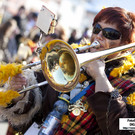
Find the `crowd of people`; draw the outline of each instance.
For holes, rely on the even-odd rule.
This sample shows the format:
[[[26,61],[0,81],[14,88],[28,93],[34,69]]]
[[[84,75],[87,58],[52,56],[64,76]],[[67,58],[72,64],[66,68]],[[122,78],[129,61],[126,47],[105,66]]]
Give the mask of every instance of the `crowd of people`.
[[[89,80],[89,84],[85,89],[80,92],[80,89],[76,88],[69,92],[65,93],[70,97],[69,101],[70,105],[77,107],[80,112],[78,116],[75,111],[69,110],[65,115],[65,119],[62,120],[59,126],[54,134],[57,135],[124,135],[131,135],[135,134],[134,130],[119,130],[119,118],[135,118],[135,107],[134,103],[135,87],[135,78],[134,80],[135,71],[134,66],[131,68],[125,68],[131,65],[124,65],[135,59],[131,54],[130,48],[129,50],[118,52],[114,54],[110,55],[104,59],[96,60],[85,65],[84,65],[86,72],[89,77],[88,80],[84,80],[81,85],[85,84],[85,82]],[[18,132],[20,134],[24,134],[31,126],[35,121],[40,127],[43,122],[51,111],[53,110],[54,104],[59,99],[63,100],[62,95],[63,93],[56,92],[49,84],[26,92],[16,99],[14,99],[10,105],[6,107],[0,107],[0,116],[8,120],[11,126],[14,130],[14,134]],[[109,7],[101,10],[95,17],[93,23],[93,29],[92,34],[90,39],[91,43],[96,41],[100,43],[100,47],[96,48],[92,48],[88,51],[94,52],[109,49],[116,47],[123,46],[127,44],[135,42],[135,13],[129,12],[122,8],[118,7]],[[35,83],[44,81],[45,79],[42,71],[25,70],[23,74],[19,74],[12,78],[9,83],[6,84],[5,90],[11,89],[16,91],[20,91],[25,84],[26,87]],[[56,29],[56,33],[46,36],[43,42],[47,42],[51,40],[56,38],[63,39],[64,33],[59,37]],[[72,36],[69,40],[70,43],[76,41],[74,37],[77,31],[73,30]],[[77,106],[77,101],[80,101],[84,109],[79,108],[81,106]],[[70,102],[73,98],[77,99],[75,102]],[[78,98],[76,97],[78,93],[82,95]],[[123,66],[124,71],[118,70]],[[130,59],[125,54],[131,55]],[[107,62],[104,61],[115,59],[114,60]],[[7,34],[4,35],[12,35],[11,33]],[[116,59],[118,56],[121,58]],[[83,34],[86,36],[86,33]],[[6,53],[6,50],[3,51]]]
[[[38,45],[37,45],[39,40],[38,40],[40,36],[40,30],[36,27],[36,23],[38,15],[38,13],[32,11],[28,13],[27,14],[25,6],[21,6],[16,14],[16,15],[7,15],[10,13],[6,12],[3,16],[3,20],[1,25],[0,28],[1,33],[0,34],[0,61],[3,62],[8,63],[17,62],[21,63],[23,61],[28,61],[26,60],[30,57],[33,53],[35,57],[35,51]],[[71,32],[71,37],[68,38],[67,34],[64,28],[58,24],[55,29],[55,33],[53,34],[47,35],[43,37],[44,42],[48,41],[46,40],[50,41],[50,39],[57,39],[55,38],[61,39],[68,42],[69,44],[74,43],[79,43],[79,39],[78,41],[75,34],[74,39],[74,40],[69,38],[73,37]],[[26,49],[24,53],[23,49],[23,46],[25,50]],[[30,61],[26,62],[29,63]]]
[[[31,50],[31,55],[33,51],[32,49],[34,49],[30,46],[32,43],[34,48],[34,46],[36,47],[37,40],[34,39],[40,34],[38,33],[37,33],[31,37],[31,32],[34,28],[36,23],[37,17],[37,13],[35,12],[30,12],[27,16],[26,11],[26,10],[24,6],[21,6],[18,10],[17,14],[15,15],[10,15],[8,18],[6,14],[8,13],[6,11],[4,15],[3,16],[3,20],[1,25],[0,28],[1,33],[0,34],[0,52],[1,50],[0,57],[0,61],[2,62],[9,63],[16,62],[17,59],[20,59],[20,61],[23,61],[24,59],[20,57],[18,53],[19,53],[19,49],[22,45],[30,47],[29,48],[29,53]],[[31,44],[30,43],[31,40]],[[26,58],[28,58],[27,56]]]

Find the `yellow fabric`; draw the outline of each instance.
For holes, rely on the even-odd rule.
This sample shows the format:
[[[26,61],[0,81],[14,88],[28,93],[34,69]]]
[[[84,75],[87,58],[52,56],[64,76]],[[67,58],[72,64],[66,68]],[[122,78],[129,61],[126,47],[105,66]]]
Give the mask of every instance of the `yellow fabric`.
[[[12,99],[19,97],[17,96],[21,96],[20,95],[17,91],[9,90],[5,92],[1,91],[0,94],[0,106],[5,107],[9,104],[11,104],[9,103],[13,100]]]
[[[13,64],[2,65],[1,63],[0,68],[0,85],[2,85],[7,81],[10,76],[11,78],[16,75],[22,73],[22,69],[23,65],[19,64],[19,65],[15,63],[11,63]]]
[[[120,77],[123,75],[121,74],[126,74],[130,69],[134,68],[135,62],[135,60],[133,56],[132,55],[132,54],[125,56],[127,60],[125,60],[123,61],[123,65],[119,67],[115,68],[111,71],[110,75],[114,77]]]

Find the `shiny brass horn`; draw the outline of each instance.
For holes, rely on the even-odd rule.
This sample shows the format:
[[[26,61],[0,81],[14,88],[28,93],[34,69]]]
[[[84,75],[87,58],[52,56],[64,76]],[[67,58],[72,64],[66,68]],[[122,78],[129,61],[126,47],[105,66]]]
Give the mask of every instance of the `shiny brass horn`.
[[[76,70],[79,74],[80,70],[78,65],[77,67],[78,62],[75,62],[74,64],[74,59],[72,58],[76,57],[76,54],[74,53],[78,53],[92,47],[98,47],[99,45],[99,43],[97,41],[90,45],[86,45],[82,47],[77,48],[73,50],[70,45],[65,42],[61,40],[54,40],[50,42],[42,49],[41,55],[40,55],[41,61],[37,61],[38,62],[31,63],[23,67],[22,70],[24,70],[28,68],[30,68],[37,65],[41,64],[41,62],[42,60],[42,69],[45,76],[49,82],[51,86],[58,91],[61,91],[61,87],[63,87],[62,90],[63,88],[64,92],[67,91],[68,91],[72,89],[72,85],[75,86],[78,82],[79,76],[75,72]],[[52,62],[55,69],[55,63],[57,63],[57,68],[58,66],[60,61],[59,56],[55,56],[61,54],[64,55],[65,55],[64,58],[65,59],[66,57],[67,62],[68,62],[72,63],[69,68],[72,68],[68,72],[68,74],[71,74],[66,76],[66,74],[65,75],[67,80],[68,78],[69,83],[67,86],[66,82],[67,83],[65,79],[64,79],[62,74],[62,78],[58,80],[54,79],[54,81],[50,80],[51,77],[50,76],[48,77],[49,72],[50,68],[46,71],[47,67],[46,68],[47,64],[45,65],[43,64],[45,61],[44,59],[47,55],[48,59],[50,59],[48,63],[52,68]],[[44,82],[38,83],[23,89],[24,90],[19,91],[19,94],[23,93],[30,90],[41,86],[44,85],[48,84],[47,80],[46,82],[45,80]],[[56,50],[59,51],[59,54],[58,54],[55,52],[52,53],[50,54],[51,53],[46,51],[49,50],[50,50],[52,52],[51,48],[53,47],[52,45],[53,41],[56,45],[58,43],[59,47],[57,46],[55,46]],[[60,76],[62,72],[58,71],[56,72],[59,72],[58,76],[60,77]],[[71,88],[67,90],[66,87],[70,87]],[[48,54],[45,53],[49,53],[50,56],[48,57]],[[74,75],[72,74],[73,72],[74,74]],[[71,80],[72,83],[70,83]],[[50,45],[51,43],[51,47]],[[49,49],[48,47],[49,45]],[[74,79],[75,78],[77,79]],[[63,86],[64,84],[64,87]]]
[[[131,48],[135,46],[135,43],[133,43],[115,48],[97,52],[90,53],[92,52],[80,54],[76,54],[70,45],[64,41],[55,39],[47,43],[45,47],[43,47],[40,57],[41,61],[42,70],[44,75],[46,79],[50,85],[52,87],[57,91],[64,92],[68,92],[72,90],[77,84],[79,79],[80,71],[80,67],[87,63],[97,59],[100,59],[112,54],[125,50]]]
[[[90,53],[92,52],[87,53],[77,54],[75,53],[76,51],[72,49],[72,47],[67,43],[61,40],[59,40],[55,39],[47,43],[45,47],[43,47],[40,55],[42,70],[45,77],[47,81],[42,82],[38,84],[35,84],[24,89],[19,92],[20,94],[31,89],[36,88],[40,86],[45,85],[49,83],[56,91],[64,92],[68,92],[74,88],[77,84],[79,79],[80,73],[80,67],[90,62],[95,60],[104,58],[109,55],[132,48],[135,46],[135,43],[133,43],[107,50],[96,52]],[[99,44],[96,40],[96,42],[92,43],[92,45],[85,47],[80,48],[83,50],[95,46],[99,46]],[[34,64],[30,65],[29,65],[25,67],[25,69],[32,66],[37,65],[37,63],[32,63]],[[38,62],[39,65],[41,63],[39,62]]]

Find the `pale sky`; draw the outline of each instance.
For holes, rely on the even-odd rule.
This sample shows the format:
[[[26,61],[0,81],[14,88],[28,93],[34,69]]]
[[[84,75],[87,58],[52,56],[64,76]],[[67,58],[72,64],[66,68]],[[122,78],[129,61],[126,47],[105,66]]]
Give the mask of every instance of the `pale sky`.
[[[106,7],[111,6],[117,6],[127,9],[127,10],[135,12],[135,0],[93,0],[94,4],[96,9],[99,10],[104,6]]]

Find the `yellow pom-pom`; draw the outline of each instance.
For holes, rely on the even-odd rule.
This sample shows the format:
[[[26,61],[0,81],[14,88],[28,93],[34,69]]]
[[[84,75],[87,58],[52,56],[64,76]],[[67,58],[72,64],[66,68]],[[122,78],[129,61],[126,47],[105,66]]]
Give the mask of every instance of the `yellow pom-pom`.
[[[87,78],[86,75],[85,75],[82,73],[81,72],[79,79],[79,83],[80,83],[84,82]]]
[[[86,44],[79,44],[73,43],[72,42],[71,47],[74,49],[81,47],[86,46]],[[87,42],[87,45],[90,45],[90,41],[88,44]]]
[[[131,94],[127,97],[127,104],[135,105],[135,92]]]
[[[69,119],[68,115],[63,115],[61,120],[61,124],[62,124],[68,121]]]
[[[9,103],[13,100],[12,99],[19,97],[20,95],[17,91],[9,90],[5,92],[1,91],[0,94],[0,106],[5,107],[9,104],[11,104]]]
[[[3,85],[8,79],[9,77],[13,78],[12,77],[20,73],[22,73],[22,69],[23,65],[19,64],[19,65],[15,63],[11,63],[13,64],[1,65],[0,66],[0,85]]]
[[[115,68],[111,71],[110,75],[114,77],[118,77],[119,75],[119,78],[122,74],[126,74],[130,69],[134,67],[135,63],[135,60],[132,55],[128,55],[126,56],[125,56],[127,60],[125,60],[123,61],[123,65],[119,67]]]

